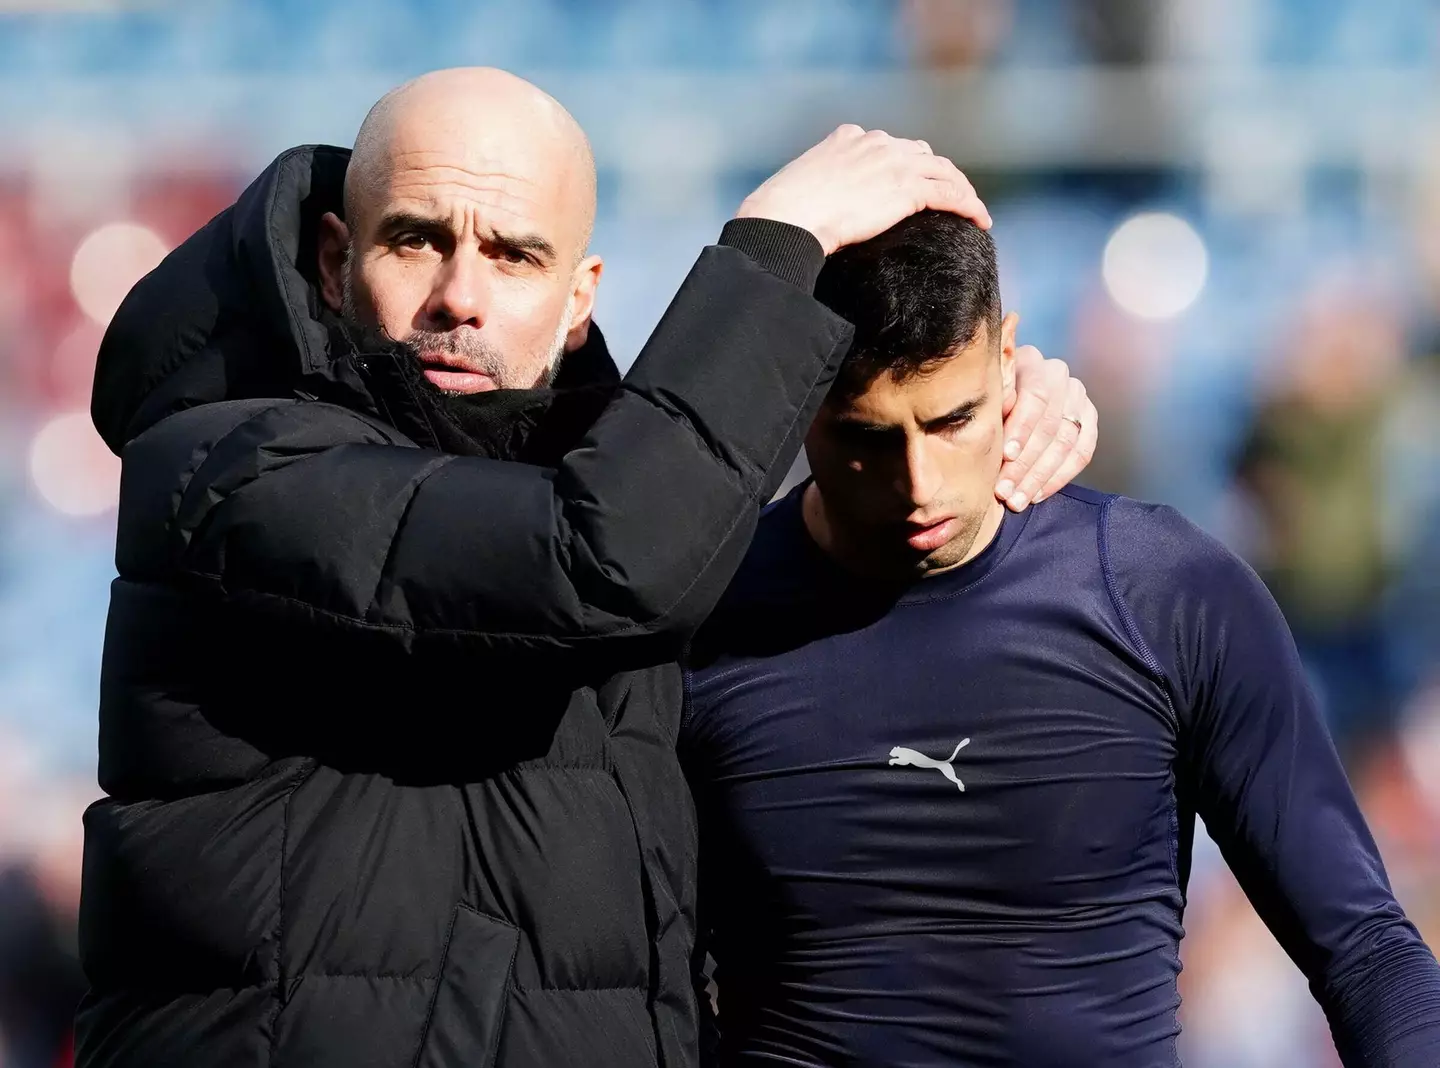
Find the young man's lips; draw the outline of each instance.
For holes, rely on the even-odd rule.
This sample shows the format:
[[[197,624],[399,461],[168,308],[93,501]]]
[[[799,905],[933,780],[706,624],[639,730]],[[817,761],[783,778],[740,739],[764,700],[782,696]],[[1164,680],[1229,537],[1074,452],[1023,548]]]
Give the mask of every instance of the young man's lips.
[[[497,385],[491,377],[483,373],[463,370],[439,364],[426,364],[423,368],[424,375],[431,384],[444,391],[455,393],[475,393],[498,389]]]
[[[953,536],[954,518],[948,518],[924,527],[919,527],[913,524],[907,524],[907,528],[910,532],[906,540],[912,548],[919,551],[934,551],[949,542]]]

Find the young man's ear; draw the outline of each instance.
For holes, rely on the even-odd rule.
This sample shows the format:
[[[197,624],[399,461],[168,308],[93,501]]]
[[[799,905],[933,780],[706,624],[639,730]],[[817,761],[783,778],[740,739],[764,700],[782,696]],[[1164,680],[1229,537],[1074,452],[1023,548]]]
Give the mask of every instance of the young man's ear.
[[[347,225],[334,212],[324,213],[320,222],[318,238],[318,269],[321,295],[326,304],[338,315],[342,310],[344,287],[344,268],[350,237]]]
[[[598,256],[588,256],[577,265],[572,281],[572,292],[574,299],[571,321],[565,344],[565,352],[573,352],[585,345],[592,320],[596,291],[603,272],[603,260]]]
[[[1017,328],[1020,318],[1017,312],[1010,312],[1002,321],[1000,332],[1000,352],[1004,406],[1006,412],[1013,405],[1016,395],[1015,387],[1016,375],[1015,353],[1016,347],[1015,341]]]

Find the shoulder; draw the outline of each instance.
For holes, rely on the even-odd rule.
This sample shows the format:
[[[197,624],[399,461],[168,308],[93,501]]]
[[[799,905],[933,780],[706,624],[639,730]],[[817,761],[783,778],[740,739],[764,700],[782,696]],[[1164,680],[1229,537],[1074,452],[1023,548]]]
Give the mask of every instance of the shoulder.
[[[793,598],[804,590],[806,547],[800,508],[801,492],[797,490],[772,502],[761,511],[755,533],[742,562],[714,614],[752,612]]]
[[[136,547],[161,545],[184,513],[206,512],[240,488],[271,471],[346,444],[409,445],[395,430],[336,405],[287,399],[251,399],[203,404],[168,416],[130,442],[122,453],[120,503],[117,521],[117,549],[122,560],[129,560]]]
[[[813,594],[811,561],[808,557],[797,491],[775,501],[762,510],[754,537],[742,562],[718,604],[690,643],[689,670],[699,672],[742,647],[751,648],[763,633],[767,635],[795,618],[798,606]]]
[[[1171,506],[1070,485],[1053,496],[1041,510],[1051,525],[1092,529],[1107,577],[1128,581],[1173,584],[1178,579],[1205,582],[1257,581],[1252,569],[1242,558]]]
[[[358,443],[409,445],[414,444],[390,426],[337,405],[314,401],[274,398],[224,401],[199,405],[168,416],[127,444],[121,456],[126,466],[163,464],[166,458],[180,451],[193,458],[197,454],[207,454],[222,442],[233,442],[239,435],[258,449],[282,443],[317,451],[337,444]]]
[[[1190,705],[1200,680],[1212,676],[1218,665],[1252,646],[1267,648],[1288,634],[1283,617],[1260,577],[1240,556],[1171,507],[1119,496],[1110,496],[1100,504],[1099,546],[1103,573],[1113,605],[1137,650],[1153,671],[1165,678],[1182,704]]]
[[[1099,533],[1102,562],[1119,580],[1172,586],[1179,583],[1196,588],[1218,590],[1238,584],[1247,586],[1260,581],[1251,567],[1231,549],[1169,505],[1150,503],[1119,495],[1108,495],[1101,507]]]

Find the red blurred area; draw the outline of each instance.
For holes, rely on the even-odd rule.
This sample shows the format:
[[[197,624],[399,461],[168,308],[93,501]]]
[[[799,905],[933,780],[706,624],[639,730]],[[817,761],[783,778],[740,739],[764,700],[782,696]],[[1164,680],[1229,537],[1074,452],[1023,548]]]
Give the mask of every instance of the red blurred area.
[[[233,201],[242,183],[230,174],[150,174],[131,182],[127,193],[108,202],[104,213],[57,220],[48,210],[33,179],[0,175],[0,389],[18,407],[45,412],[87,407],[94,361],[104,328],[83,315],[72,294],[69,271],[77,248],[87,235],[107,223],[128,221],[151,228],[173,248]]]

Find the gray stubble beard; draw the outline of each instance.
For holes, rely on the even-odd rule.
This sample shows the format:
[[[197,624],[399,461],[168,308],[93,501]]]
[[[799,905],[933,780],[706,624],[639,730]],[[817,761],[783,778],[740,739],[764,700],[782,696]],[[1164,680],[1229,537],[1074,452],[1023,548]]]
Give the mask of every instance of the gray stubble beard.
[[[467,336],[455,331],[413,331],[404,339],[395,339],[418,353],[427,350],[463,356],[469,365],[486,374],[501,389],[530,388],[543,389],[553,385],[566,352],[566,346],[575,300],[573,290],[568,298],[548,353],[545,368],[538,380],[527,385],[514,383],[512,372],[499,352],[491,345],[479,338],[463,339]],[[355,303],[352,271],[353,247],[347,247],[342,273],[342,317],[347,323],[358,326],[361,322]],[[450,395],[463,396],[455,391],[442,391]]]

